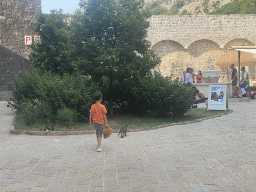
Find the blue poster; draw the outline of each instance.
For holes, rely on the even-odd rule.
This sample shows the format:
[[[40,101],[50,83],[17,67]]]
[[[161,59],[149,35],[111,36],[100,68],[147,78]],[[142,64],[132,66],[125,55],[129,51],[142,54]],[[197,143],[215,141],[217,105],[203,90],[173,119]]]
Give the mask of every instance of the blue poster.
[[[224,104],[224,87],[211,87],[211,104],[222,104],[220,105]]]

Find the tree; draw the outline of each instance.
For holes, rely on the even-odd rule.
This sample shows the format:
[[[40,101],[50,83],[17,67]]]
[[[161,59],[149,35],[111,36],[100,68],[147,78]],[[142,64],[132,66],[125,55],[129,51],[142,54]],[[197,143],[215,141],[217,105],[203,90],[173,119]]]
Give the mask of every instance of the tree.
[[[32,47],[33,51],[30,56],[31,60],[36,68],[40,68],[43,71],[50,71],[54,73],[62,75],[65,73],[70,73],[70,74],[74,73],[75,68],[70,65],[70,53],[71,45],[69,42],[70,31],[68,29],[68,24],[66,15],[62,14],[62,10],[56,11],[58,10],[52,10],[50,15],[42,14],[39,15],[37,23],[35,23],[34,28],[35,32],[40,35],[42,40],[40,44],[34,44]]]
[[[147,10],[143,8],[143,1],[139,0],[87,0],[89,1],[80,0],[80,6],[86,11],[75,16],[71,23],[72,35],[72,43],[76,46],[71,55],[74,57],[72,64],[78,67],[82,74],[91,75],[93,80],[96,82],[105,83],[109,90],[105,90],[109,97],[110,104],[112,104],[112,93],[115,88],[120,88],[124,91],[130,88],[128,87],[135,84],[136,78],[143,77],[160,62],[160,59],[151,51],[149,42],[145,39],[147,34],[147,29],[150,23],[146,20],[151,16]],[[113,115],[113,108],[111,107],[110,115]]]
[[[148,9],[151,13],[153,15],[161,15],[168,14],[168,9],[159,4],[155,1],[154,2],[148,3],[146,5],[146,9]]]
[[[220,8],[210,13],[211,14],[216,15],[233,14],[256,14],[256,1],[254,0],[244,0],[238,1],[240,0],[235,0],[231,2],[224,5]]]

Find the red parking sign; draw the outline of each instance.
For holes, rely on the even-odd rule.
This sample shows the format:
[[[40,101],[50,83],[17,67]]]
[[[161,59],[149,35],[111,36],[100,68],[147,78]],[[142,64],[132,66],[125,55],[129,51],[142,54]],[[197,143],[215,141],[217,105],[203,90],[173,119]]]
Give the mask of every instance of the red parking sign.
[[[32,36],[25,36],[25,45],[32,45]]]

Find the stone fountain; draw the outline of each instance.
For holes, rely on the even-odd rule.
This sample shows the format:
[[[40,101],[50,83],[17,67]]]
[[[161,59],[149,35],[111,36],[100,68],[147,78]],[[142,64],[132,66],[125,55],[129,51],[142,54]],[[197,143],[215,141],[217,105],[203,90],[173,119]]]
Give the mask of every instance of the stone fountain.
[[[208,97],[209,91],[209,85],[227,85],[227,94],[228,98],[231,98],[232,96],[232,87],[230,82],[226,83],[218,83],[221,72],[216,70],[211,69],[207,71],[202,71],[202,73],[203,83],[193,83],[194,87],[195,85],[197,89],[198,89],[200,93],[202,93],[207,97]]]
[[[221,71],[213,70],[209,70],[207,71],[202,71],[203,82],[206,83],[218,83],[219,78],[221,73]]]

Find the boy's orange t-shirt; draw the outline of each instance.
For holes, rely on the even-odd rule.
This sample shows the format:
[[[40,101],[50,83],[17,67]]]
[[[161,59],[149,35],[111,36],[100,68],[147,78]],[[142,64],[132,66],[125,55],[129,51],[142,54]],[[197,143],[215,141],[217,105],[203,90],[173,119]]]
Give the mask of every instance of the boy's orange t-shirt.
[[[107,114],[107,111],[104,105],[100,104],[95,104],[91,106],[91,108],[90,112],[92,116],[92,119],[93,123],[104,124],[104,121],[103,116],[106,112]]]

